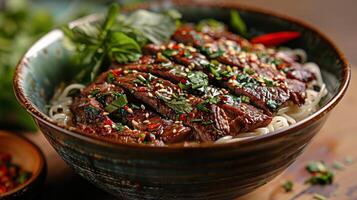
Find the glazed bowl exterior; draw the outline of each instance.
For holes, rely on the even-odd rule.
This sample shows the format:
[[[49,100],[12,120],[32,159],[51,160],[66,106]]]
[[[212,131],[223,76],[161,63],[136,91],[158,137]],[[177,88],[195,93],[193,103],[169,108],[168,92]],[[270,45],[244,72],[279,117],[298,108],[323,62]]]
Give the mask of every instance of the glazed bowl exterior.
[[[55,30],[46,35],[33,46],[19,63],[14,80],[15,91],[19,101],[33,117],[43,133],[62,158],[79,174],[100,188],[118,197],[125,199],[150,199],[154,200],[163,199],[191,199],[195,200],[232,199],[246,194],[268,182],[278,175],[293,162],[323,125],[330,111],[341,99],[347,88],[350,77],[350,70],[343,55],[339,52],[333,43],[315,29],[294,19],[258,9],[241,6],[233,2],[205,3],[186,1],[173,1],[169,3],[158,3],[138,6],[158,10],[169,7],[178,8],[186,21],[197,21],[204,18],[215,18],[227,22],[229,18],[229,11],[237,8],[249,27],[253,27],[259,32],[271,32],[283,30],[291,30],[300,31],[302,37],[288,45],[294,48],[304,48],[309,56],[309,60],[318,63],[322,70],[323,77],[330,94],[321,103],[321,108],[314,114],[289,128],[266,135],[260,136],[243,141],[225,144],[201,144],[193,146],[177,146],[155,147],[131,144],[121,144],[92,136],[86,136],[57,125],[47,116],[48,104],[56,86],[66,77],[70,76],[69,53],[63,46],[63,35],[61,31]],[[90,16],[84,20],[92,20],[97,16]]]

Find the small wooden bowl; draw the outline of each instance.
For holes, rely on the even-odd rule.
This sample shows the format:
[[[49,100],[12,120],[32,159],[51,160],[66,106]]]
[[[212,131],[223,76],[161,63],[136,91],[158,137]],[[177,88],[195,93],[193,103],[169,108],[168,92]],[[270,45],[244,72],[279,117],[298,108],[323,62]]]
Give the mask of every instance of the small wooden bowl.
[[[3,152],[11,154],[13,163],[20,165],[23,169],[32,173],[31,178],[27,182],[12,190],[6,193],[0,195],[0,199],[5,200],[14,200],[18,199],[25,200],[33,199],[35,195],[39,192],[44,181],[46,176],[46,166],[44,156],[43,154],[37,146],[28,140],[24,138],[13,133],[5,132],[0,130],[0,152]]]

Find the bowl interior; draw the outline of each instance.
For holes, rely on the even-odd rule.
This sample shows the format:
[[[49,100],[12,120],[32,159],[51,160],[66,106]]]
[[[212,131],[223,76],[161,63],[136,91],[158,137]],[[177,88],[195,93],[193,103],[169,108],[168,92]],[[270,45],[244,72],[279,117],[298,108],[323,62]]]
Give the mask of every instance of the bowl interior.
[[[31,103],[45,118],[48,111],[48,103],[53,94],[56,87],[64,80],[70,80],[74,76],[73,71],[73,67],[70,63],[71,52],[65,48],[62,31],[54,30],[45,36],[34,45],[27,53],[24,58],[20,63],[21,70],[17,70],[20,74],[18,86],[24,90],[23,96],[29,99]],[[329,94],[321,101],[321,106],[326,105],[332,98],[338,94],[343,78],[347,75],[344,59],[329,41],[314,30],[293,20],[275,15],[266,13],[243,7],[236,7],[243,19],[254,33],[264,33],[289,30],[301,32],[302,37],[285,45],[292,48],[300,48],[305,50],[308,56],[308,60],[316,63],[320,66]],[[179,4],[173,6],[182,13],[185,21],[195,22],[205,18],[214,18],[220,20],[229,24],[229,17],[231,8],[219,6]],[[174,5],[166,5],[156,4],[149,7],[153,10],[160,10]],[[96,16],[89,16],[90,20]]]
[[[32,174],[31,178],[24,184],[15,189],[4,194],[5,196],[23,188],[24,188],[34,180],[35,180],[44,168],[44,160],[41,153],[39,152],[38,148],[33,145],[33,144],[22,138],[17,136],[13,133],[4,132],[0,132],[0,152],[8,153],[12,155],[12,162],[20,166],[25,170],[31,172]]]

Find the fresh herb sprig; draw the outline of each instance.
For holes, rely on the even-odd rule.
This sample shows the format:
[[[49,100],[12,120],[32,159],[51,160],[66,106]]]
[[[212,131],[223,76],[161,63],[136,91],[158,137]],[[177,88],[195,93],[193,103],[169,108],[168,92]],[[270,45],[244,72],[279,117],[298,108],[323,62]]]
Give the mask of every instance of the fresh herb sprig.
[[[103,22],[86,22],[80,25],[71,28],[67,26],[63,28],[65,34],[75,48],[76,53],[74,59],[76,66],[79,66],[78,76],[76,78],[78,82],[89,82],[94,80],[105,63],[109,63],[113,61],[120,63],[126,63],[135,61],[139,59],[141,55],[141,50],[142,46],[149,42],[159,44],[167,41],[176,29],[176,19],[168,15],[141,10],[136,11],[127,16],[123,15],[119,15],[119,6],[113,3],[110,7]]]

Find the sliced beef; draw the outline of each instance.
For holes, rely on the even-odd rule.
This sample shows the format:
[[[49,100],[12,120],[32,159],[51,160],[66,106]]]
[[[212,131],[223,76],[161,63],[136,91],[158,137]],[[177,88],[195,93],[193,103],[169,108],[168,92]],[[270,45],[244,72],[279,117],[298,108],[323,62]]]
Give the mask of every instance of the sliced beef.
[[[183,66],[174,63],[170,63],[170,70],[167,70],[167,67],[162,68],[159,62],[151,65],[140,65],[136,64],[121,66],[121,69],[126,70],[136,70],[144,72],[149,72],[157,76],[162,77],[171,81],[174,83],[180,83],[189,93],[197,95],[204,100],[208,101],[213,98],[219,99],[217,101],[219,107],[225,110],[232,122],[230,125],[230,129],[232,134],[237,135],[241,130],[241,126],[245,131],[250,131],[255,129],[259,127],[265,126],[270,123],[271,117],[263,113],[263,111],[252,106],[248,106],[247,104],[240,102],[240,98],[234,98],[227,90],[219,88],[214,87],[210,85],[206,87],[202,88],[195,88],[199,91],[195,91],[191,86],[190,77],[191,75],[200,72],[189,70],[185,70]],[[179,71],[182,73],[177,73]]]
[[[143,143],[145,140],[145,138],[148,138],[150,133],[148,132],[137,130],[133,130],[126,126],[122,127],[119,131],[119,126],[114,122],[106,115],[104,110],[100,107],[100,103],[95,100],[84,97],[76,97],[72,105],[71,109],[74,114],[74,123],[79,130],[84,133],[90,135],[95,135],[115,140],[120,142],[127,143]],[[163,143],[157,140],[149,141],[156,145],[162,145]]]
[[[144,73],[133,73],[129,72],[127,73],[116,77],[116,84],[131,92],[133,96],[152,108],[157,112],[173,120],[177,120],[177,123],[182,123],[193,128],[196,134],[196,138],[202,141],[214,141],[219,138],[230,134],[229,120],[224,110],[213,104],[206,105],[206,110],[201,110],[196,107],[205,101],[199,98],[186,93],[177,86],[169,81]]]
[[[105,107],[113,103],[117,94],[125,94],[125,91],[120,87],[114,85],[107,82],[109,73],[105,73],[98,77],[95,83],[90,85],[82,91],[82,99],[78,101],[84,101],[91,102],[94,107],[100,111],[105,119],[105,122],[110,124],[111,119],[114,119],[128,125],[134,129],[136,134],[132,137],[142,136],[145,134],[144,140],[143,138],[136,138],[148,142],[156,142],[162,141],[166,143],[173,143],[182,141],[191,133],[191,129],[180,124],[174,123],[174,121],[164,119],[154,112],[142,106],[135,106],[135,104],[129,104],[112,113],[107,113]],[[91,119],[91,117],[80,115],[85,113],[78,111],[80,112],[74,112],[79,121],[84,117],[88,117],[85,119]],[[97,126],[98,131],[106,131],[110,130],[110,126],[105,126],[106,130],[102,130],[100,125]],[[99,121],[102,115],[98,115],[97,118]],[[132,129],[126,128],[125,131],[131,130]],[[91,124],[93,122],[89,121],[87,123]],[[75,107],[79,108],[78,103]],[[92,117],[96,118],[94,114]],[[128,133],[123,135],[129,135]],[[139,142],[141,140],[135,140]],[[104,133],[106,132],[99,132]]]
[[[234,67],[229,67],[220,63],[212,63],[204,56],[191,47],[189,47],[179,44],[179,50],[175,50],[176,46],[171,43],[159,48],[152,45],[144,48],[151,49],[145,52],[151,52],[154,56],[159,53],[166,54],[167,58],[186,66],[190,70],[200,70],[206,73],[210,79],[211,83],[222,86],[231,90],[234,94],[247,96],[253,104],[263,109],[269,114],[275,111],[290,99],[290,93],[287,86],[280,80],[263,79],[261,75],[255,73],[251,75]],[[171,51],[171,56],[164,52],[166,51]],[[275,86],[268,86],[267,83],[271,84],[275,84]],[[179,53],[182,51],[187,51],[187,53]]]

